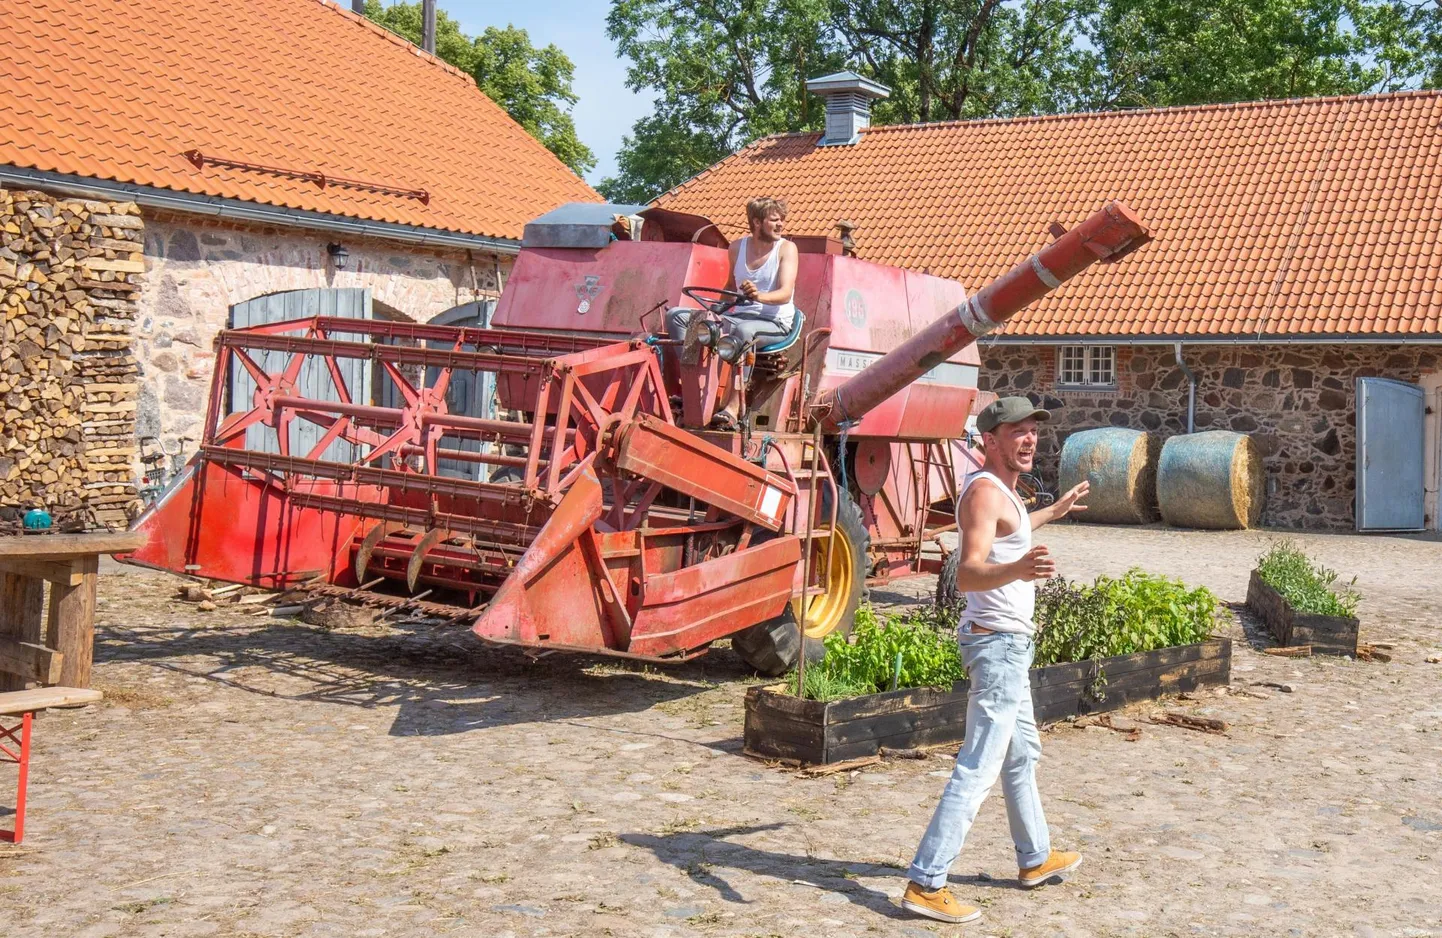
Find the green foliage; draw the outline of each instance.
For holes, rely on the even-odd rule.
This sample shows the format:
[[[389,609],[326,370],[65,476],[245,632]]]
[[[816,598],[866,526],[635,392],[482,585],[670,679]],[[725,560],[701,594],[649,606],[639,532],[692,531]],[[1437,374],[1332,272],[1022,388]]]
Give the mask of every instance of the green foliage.
[[[1201,4],[1181,0],[612,0],[606,33],[629,64],[628,86],[656,93],[656,113],[637,122],[619,154],[620,173],[600,186],[610,196],[638,201],[658,195],[762,135],[821,128],[823,104],[804,90],[805,80],[846,68],[889,85],[893,94],[873,107],[873,122],[884,124],[1208,103],[1433,87],[1442,84],[1442,2],[1413,0],[1220,0]]]
[[[853,689],[847,696],[879,692],[889,688],[898,653],[902,658],[898,687],[949,687],[965,675],[953,630],[939,626],[939,620],[926,611],[905,616],[893,615],[881,617],[869,606],[862,606],[856,613],[851,638],[836,632],[825,639],[826,657],[822,662],[807,668],[807,691],[812,691],[813,672],[822,680],[831,681],[833,687]],[[794,672],[789,684],[795,692]]]
[[[1315,563],[1293,542],[1285,540],[1276,543],[1258,559],[1257,567],[1260,577],[1280,593],[1295,610],[1304,614],[1355,617],[1361,594],[1355,589],[1355,576],[1349,584],[1337,585],[1338,573]]]
[[[1209,638],[1220,614],[1218,599],[1206,588],[1189,589],[1182,582],[1133,569],[1120,578],[1098,577],[1092,585],[1075,584],[1057,577],[1038,587],[1036,616],[1038,627],[1035,668],[1056,663],[1091,660],[1202,642]],[[960,610],[935,607],[882,617],[865,605],[857,611],[852,637],[833,634],[825,640],[826,658],[806,668],[806,695],[822,701],[888,690],[897,653],[903,658],[898,687],[948,687],[966,676],[955,634]],[[1105,675],[1098,671],[1093,688],[1093,695],[1104,700]],[[796,680],[794,671],[789,680],[790,691],[795,694]]]
[[[437,10],[436,55],[444,61],[472,75],[481,90],[576,173],[582,174],[595,166],[595,155],[578,139],[570,112],[577,99],[573,91],[574,65],[556,45],[534,48],[526,31],[513,27],[489,27],[478,37],[465,36],[457,22],[441,10]],[[401,2],[383,6],[380,0],[366,0],[366,17],[419,46],[422,36],[422,4]]]
[[[1179,581],[1133,569],[1120,578],[1101,576],[1090,586],[1073,584],[1059,577],[1046,581],[1038,587],[1036,618],[1039,625],[1035,666],[1116,656],[1202,642],[1210,636],[1219,614],[1219,600],[1205,587],[1189,589]]]

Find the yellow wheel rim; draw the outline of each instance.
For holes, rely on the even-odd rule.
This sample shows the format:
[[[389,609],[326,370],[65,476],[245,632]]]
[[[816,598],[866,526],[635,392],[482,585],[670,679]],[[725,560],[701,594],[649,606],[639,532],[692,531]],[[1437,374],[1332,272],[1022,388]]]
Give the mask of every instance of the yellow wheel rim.
[[[813,541],[813,550],[819,558],[818,566],[828,571],[826,594],[809,597],[805,618],[805,635],[812,639],[822,639],[842,624],[851,597],[854,591],[855,579],[859,572],[853,562],[854,550],[844,530],[838,527],[833,536],[820,536]],[[808,598],[798,598],[792,600],[792,611],[797,620],[801,621],[802,605]]]

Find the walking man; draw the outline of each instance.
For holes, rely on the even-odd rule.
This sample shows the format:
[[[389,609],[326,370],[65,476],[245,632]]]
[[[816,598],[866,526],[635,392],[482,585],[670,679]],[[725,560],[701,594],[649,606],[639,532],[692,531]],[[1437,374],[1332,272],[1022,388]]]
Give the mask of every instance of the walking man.
[[[967,599],[958,637],[970,684],[964,745],[908,872],[909,882],[901,903],[906,910],[943,922],[962,923],[979,919],[980,909],[960,903],[946,887],[947,876],[984,799],[1000,775],[1022,886],[1032,888],[1076,869],[1083,862],[1080,853],[1052,850],[1034,773],[1041,750],[1033,709],[1028,672],[1034,657],[1034,581],[1055,575],[1055,564],[1046,547],[1032,544],[1033,530],[1086,506],[1079,503],[1090,487],[1084,482],[1067,492],[1052,506],[1028,514],[1014,491],[1019,475],[1033,468],[1039,424],[1050,416],[1022,396],[994,401],[978,415],[976,425],[982,436],[985,458],[982,470],[966,478],[957,508],[961,555],[957,580]]]

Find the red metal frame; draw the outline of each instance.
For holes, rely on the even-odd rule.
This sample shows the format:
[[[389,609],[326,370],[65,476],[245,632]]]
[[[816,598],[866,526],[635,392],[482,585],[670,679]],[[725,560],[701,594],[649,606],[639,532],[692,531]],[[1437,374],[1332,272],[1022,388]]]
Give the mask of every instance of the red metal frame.
[[[20,725],[9,727],[0,724],[0,753],[5,757],[1,761],[17,763],[19,770],[17,788],[15,819],[12,831],[0,831],[0,841],[18,844],[23,840],[30,757],[33,713],[28,711],[23,713]],[[4,743],[5,738],[18,745],[18,750],[13,750]]]

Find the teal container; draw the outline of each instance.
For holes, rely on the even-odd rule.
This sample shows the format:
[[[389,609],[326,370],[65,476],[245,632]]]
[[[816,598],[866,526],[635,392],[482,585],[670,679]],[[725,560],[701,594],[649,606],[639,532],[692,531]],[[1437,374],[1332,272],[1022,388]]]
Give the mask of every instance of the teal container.
[[[47,530],[52,526],[53,520],[50,514],[44,509],[36,508],[27,511],[23,518],[22,523],[25,530],[32,531],[40,531]]]

